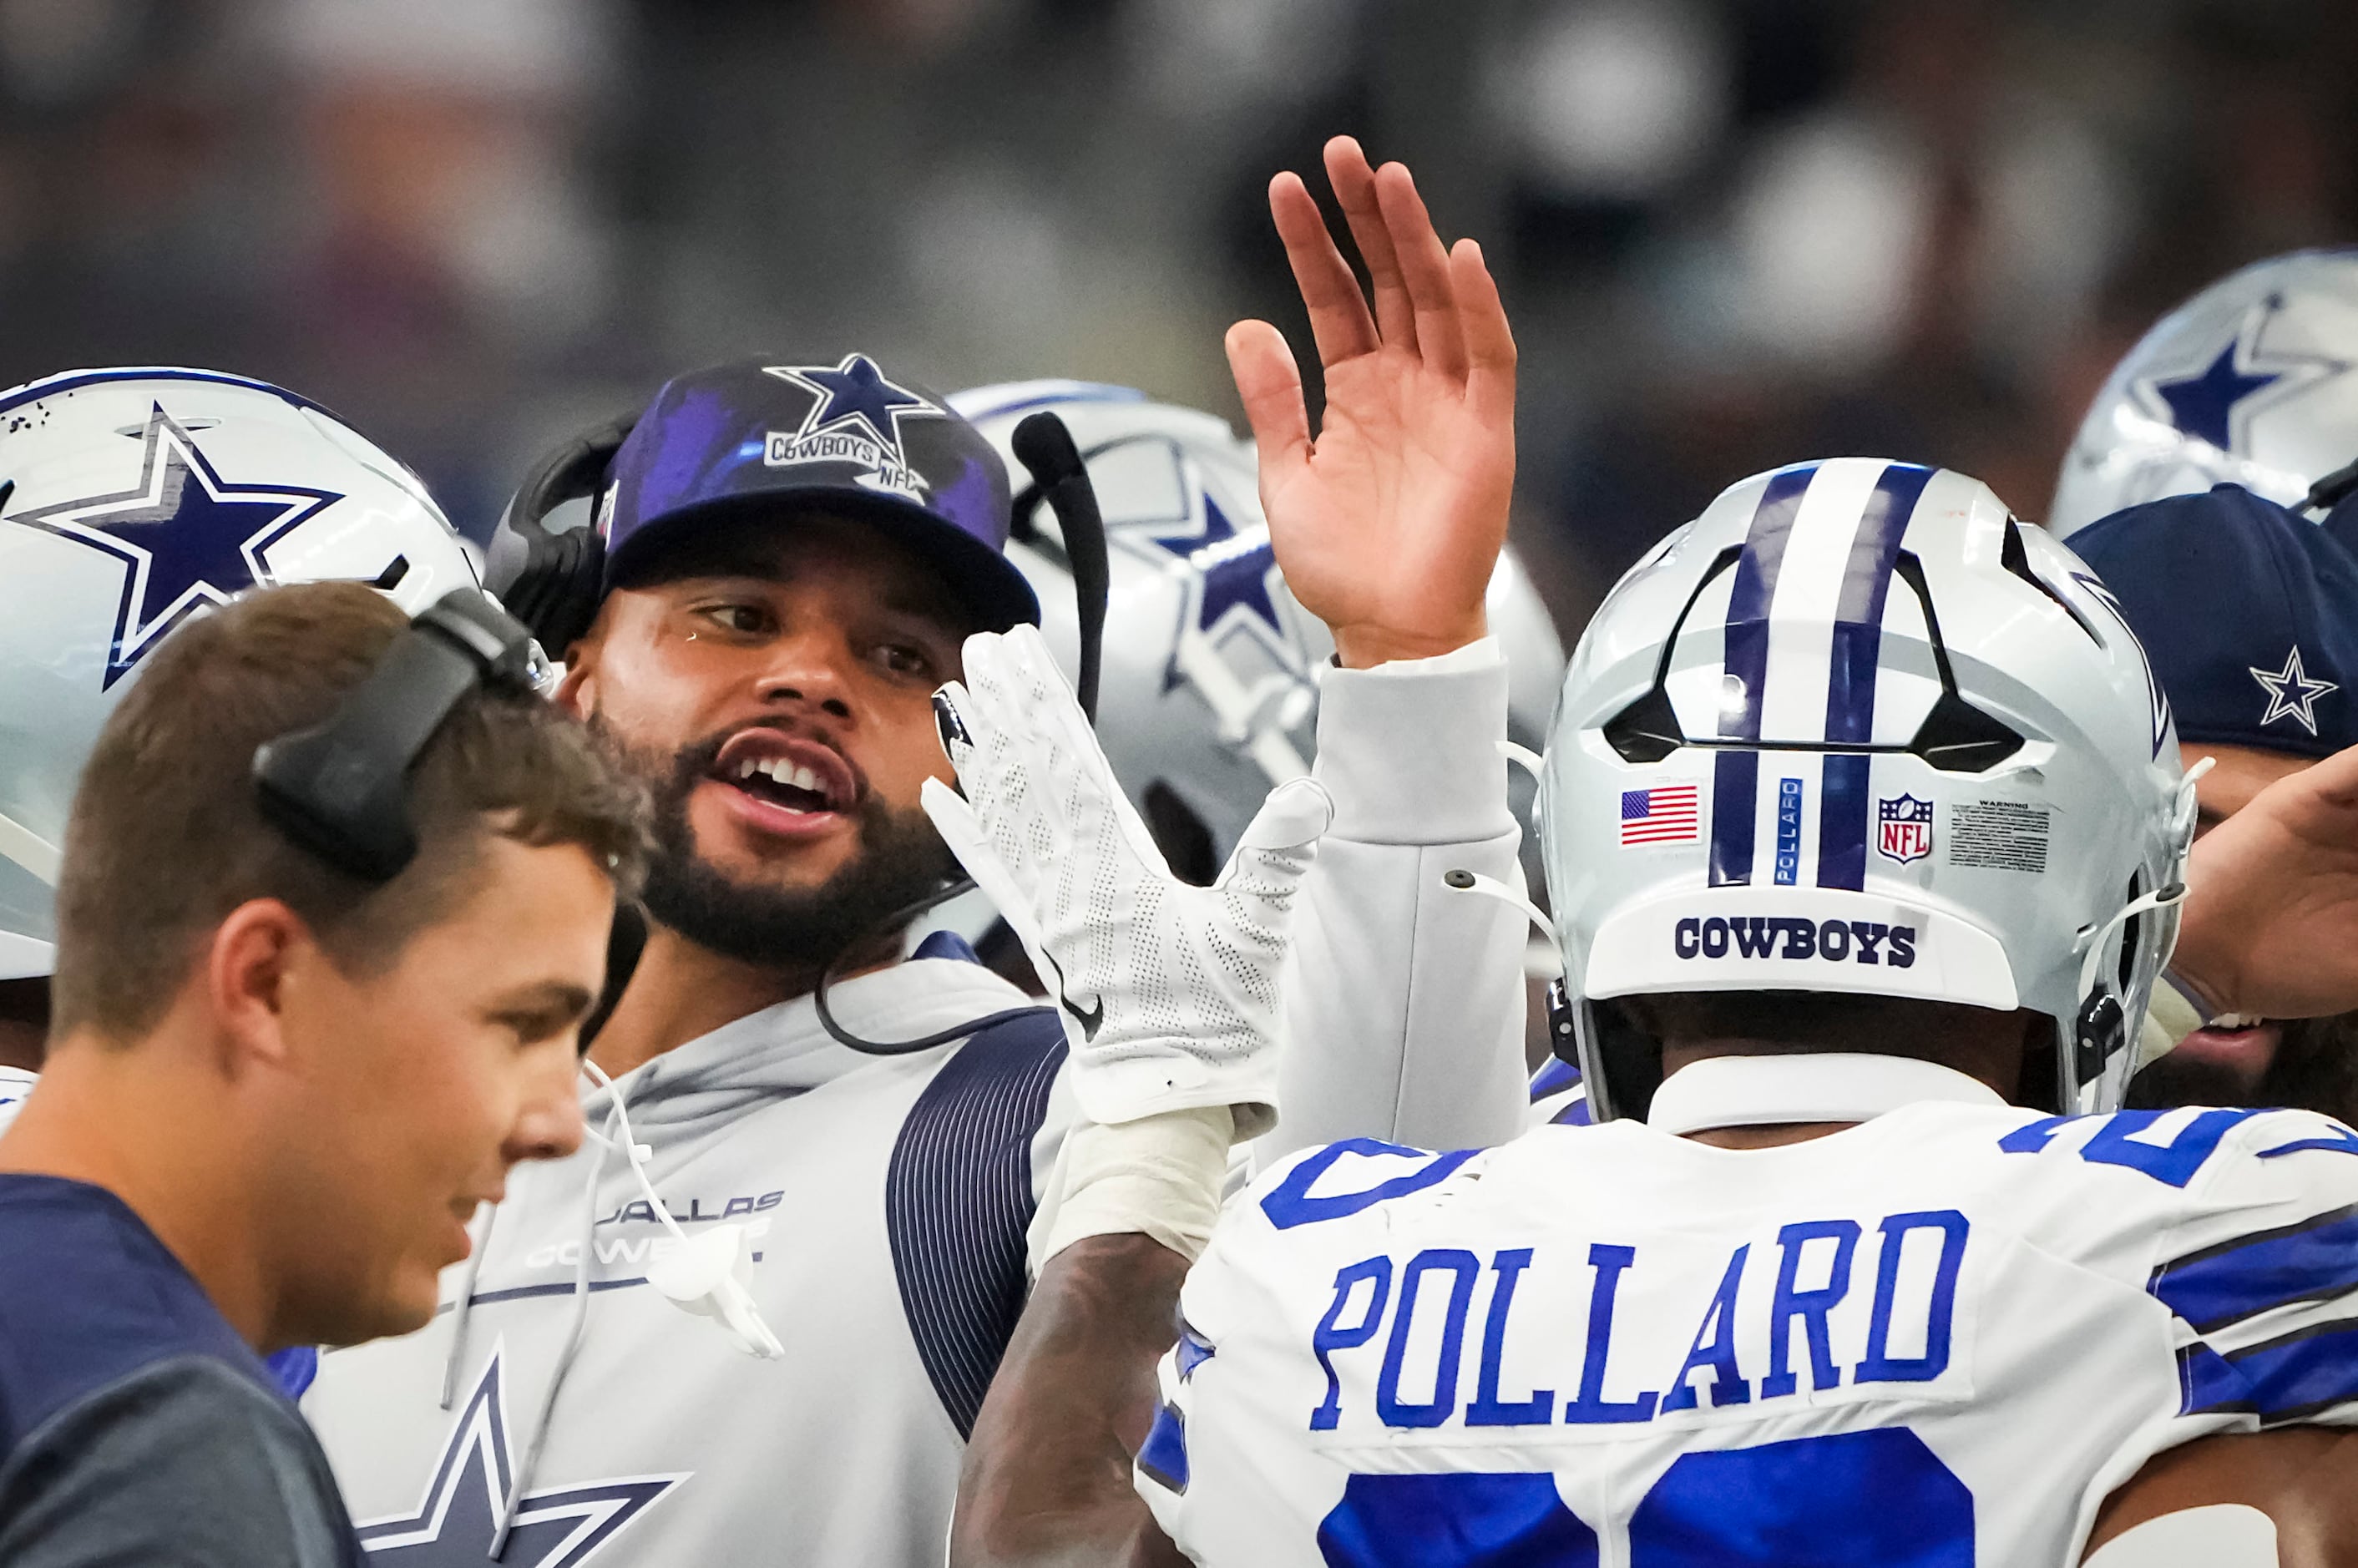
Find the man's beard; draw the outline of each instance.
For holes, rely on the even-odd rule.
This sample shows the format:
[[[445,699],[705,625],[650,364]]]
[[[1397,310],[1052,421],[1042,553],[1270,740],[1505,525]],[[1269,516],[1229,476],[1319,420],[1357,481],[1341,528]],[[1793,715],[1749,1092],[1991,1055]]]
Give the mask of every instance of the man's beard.
[[[2131,1082],[2126,1103],[2133,1108],[2159,1108],[2187,1105],[2309,1108],[2347,1120],[2358,1114],[2358,1013],[2283,1022],[2277,1050],[2255,1084],[2223,1065],[2167,1054],[2137,1074]]]
[[[592,720],[592,729],[619,763],[647,784],[652,797],[655,844],[641,898],[652,919],[706,948],[743,963],[817,975],[858,945],[885,943],[889,917],[938,890],[958,871],[955,860],[921,809],[895,812],[871,792],[858,809],[859,851],[822,882],[807,888],[776,888],[738,881],[698,854],[688,814],[689,796],[710,775],[720,750],[735,732],[705,740],[670,757],[627,745],[611,728]]]

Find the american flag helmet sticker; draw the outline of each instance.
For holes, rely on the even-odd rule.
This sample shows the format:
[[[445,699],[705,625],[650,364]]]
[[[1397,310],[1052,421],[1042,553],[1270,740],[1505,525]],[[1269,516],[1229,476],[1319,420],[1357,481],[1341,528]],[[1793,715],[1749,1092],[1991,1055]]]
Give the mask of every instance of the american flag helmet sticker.
[[[1623,847],[1646,844],[1695,840],[1699,836],[1699,785],[1689,784],[1624,791],[1621,795],[1620,842]]]

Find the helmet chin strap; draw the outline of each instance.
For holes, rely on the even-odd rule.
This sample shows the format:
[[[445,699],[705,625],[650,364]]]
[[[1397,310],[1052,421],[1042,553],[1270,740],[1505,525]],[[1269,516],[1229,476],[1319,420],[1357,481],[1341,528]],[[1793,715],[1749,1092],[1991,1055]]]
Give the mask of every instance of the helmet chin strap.
[[[54,887],[58,882],[61,860],[61,849],[4,814],[0,814],[0,857],[16,864],[46,884]]]

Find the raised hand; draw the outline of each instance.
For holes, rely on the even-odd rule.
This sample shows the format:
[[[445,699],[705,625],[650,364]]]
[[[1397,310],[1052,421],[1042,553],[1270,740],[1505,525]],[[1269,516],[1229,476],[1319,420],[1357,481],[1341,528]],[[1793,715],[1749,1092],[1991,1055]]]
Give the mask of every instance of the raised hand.
[[[2215,1009],[2288,1018],[2358,1011],[2358,748],[2352,747],[2270,785],[2196,843],[2188,874],[2189,892],[2172,969],[2197,988]]]
[[[1497,288],[1473,240],[1444,249],[1406,168],[1395,162],[1372,169],[1356,140],[1336,136],[1325,148],[1325,168],[1372,283],[1372,310],[1300,177],[1283,172],[1271,183],[1271,208],[1307,309],[1325,376],[1325,405],[1320,431],[1311,434],[1298,366],[1281,331],[1262,320],[1238,322],[1226,337],[1230,365],[1260,449],[1260,491],[1276,558],[1295,598],[1332,629],[1341,662],[1350,668],[1446,652],[1484,635],[1483,598],[1507,530],[1514,469],[1513,410],[1516,351]]]

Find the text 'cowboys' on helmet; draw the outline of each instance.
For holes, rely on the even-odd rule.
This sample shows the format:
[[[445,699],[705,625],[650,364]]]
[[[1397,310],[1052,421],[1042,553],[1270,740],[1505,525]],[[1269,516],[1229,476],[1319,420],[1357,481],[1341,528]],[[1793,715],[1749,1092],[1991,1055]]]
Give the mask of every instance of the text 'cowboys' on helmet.
[[[1257,453],[1217,415],[1151,400],[1136,389],[1068,379],[980,386],[948,400],[998,448],[1016,475],[1012,432],[1024,417],[1045,409],[1063,418],[1086,462],[1108,533],[1110,574],[1098,732],[1116,772],[1177,872],[1208,882],[1274,784],[1306,773],[1314,756],[1318,672],[1334,652],[1326,629],[1293,600],[1278,572],[1258,493]],[[1510,739],[1538,748],[1565,658],[1546,608],[1511,553],[1503,557],[1487,592],[1487,618],[1509,659]],[[1049,509],[1019,485],[1010,556],[1032,580],[1041,603],[1043,630],[1069,678],[1078,666],[1078,627],[1070,573]],[[1528,800],[1528,784],[1513,776],[1519,816]]]
[[[257,584],[344,579],[378,585],[412,614],[476,579],[456,533],[414,474],[320,407],[269,384],[197,369],[131,368],[66,373],[0,394],[0,979],[49,974],[54,929],[52,890],[75,780],[107,714],[148,656],[175,626]]]
[[[1545,860],[1592,1105],[1598,1116],[1640,1113],[1660,1060],[1606,1042],[1598,1000],[1645,992],[1795,990],[1859,993],[2043,1012],[2056,1021],[2056,1108],[2094,1110],[2118,1105],[2147,996],[2176,935],[2175,903],[2193,828],[2193,789],[2182,781],[2170,716],[2141,648],[2093,573],[2047,533],[2020,524],[1983,484],[1959,473],[1875,460],[1844,459],[1785,468],[1736,483],[1632,569],[1602,605],[1575,650],[1551,738],[1541,795]]]
[[[2232,481],[2286,505],[2299,504],[2313,482],[2358,459],[2358,248],[2297,252],[2252,265],[2210,286],[2153,326],[2115,369],[2085,415],[2063,465],[2047,524],[2061,537],[2126,506]]]

